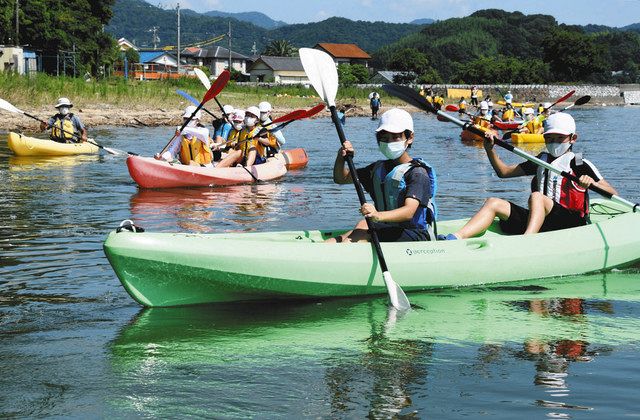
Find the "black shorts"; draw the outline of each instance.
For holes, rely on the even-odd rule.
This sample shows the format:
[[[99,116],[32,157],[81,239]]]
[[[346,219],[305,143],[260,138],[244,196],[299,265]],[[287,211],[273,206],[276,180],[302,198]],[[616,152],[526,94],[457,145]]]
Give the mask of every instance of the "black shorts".
[[[372,224],[375,228],[380,242],[398,242],[421,241],[426,241],[430,240],[428,232],[426,230],[414,229],[408,229],[392,225],[388,225],[383,223],[374,223]]]
[[[551,211],[546,217],[540,230],[540,232],[554,231],[564,229],[586,225],[586,218],[581,216],[578,212],[567,209],[554,201],[554,205]],[[510,234],[524,234],[528,223],[529,210],[510,202],[510,215],[508,219],[500,222],[500,226],[503,232]]]

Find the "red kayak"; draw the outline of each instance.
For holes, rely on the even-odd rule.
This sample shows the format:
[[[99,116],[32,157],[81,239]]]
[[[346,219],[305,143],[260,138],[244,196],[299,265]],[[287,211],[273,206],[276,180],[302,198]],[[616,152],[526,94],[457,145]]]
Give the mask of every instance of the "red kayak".
[[[499,129],[504,131],[507,130],[514,130],[521,126],[523,122],[524,121],[517,121],[501,122],[497,121],[493,123],[494,126]]]
[[[283,176],[287,171],[283,154],[277,154],[276,156],[268,159],[265,163],[248,167],[235,167],[223,168],[192,166],[166,162],[147,157],[130,156],[126,159],[129,172],[134,181],[142,188],[204,187],[208,187],[249,183],[259,181],[269,181]]]

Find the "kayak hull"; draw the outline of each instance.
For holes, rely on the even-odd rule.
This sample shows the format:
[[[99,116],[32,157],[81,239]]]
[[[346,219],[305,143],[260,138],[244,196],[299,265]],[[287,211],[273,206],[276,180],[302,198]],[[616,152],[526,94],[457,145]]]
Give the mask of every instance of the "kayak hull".
[[[127,157],[127,167],[132,178],[141,188],[207,187],[242,184],[256,182],[256,179],[260,181],[269,181],[282,177],[286,172],[285,161],[282,155],[278,154],[274,157],[268,159],[266,163],[249,167],[214,168],[174,164],[148,157],[132,156]]]
[[[544,143],[544,138],[542,134],[520,133],[514,133],[511,137],[512,143]]]
[[[386,290],[375,252],[370,244],[326,244],[323,240],[342,231],[302,231],[232,234],[135,233],[125,231],[109,234],[104,244],[105,253],[124,287],[135,300],[145,306],[174,306],[236,301],[272,299],[300,299],[385,294]],[[496,224],[481,237],[454,241],[383,243],[382,248],[394,279],[406,292],[436,288],[469,286],[580,274],[627,266],[640,261],[640,214],[623,213],[614,215],[593,215],[593,224],[577,228],[531,235],[503,235]],[[456,231],[466,220],[441,221],[438,226],[441,233]],[[612,214],[622,207],[609,201],[594,200],[591,207],[613,209]],[[247,263],[247,255],[251,255],[251,262]]]
[[[16,156],[61,156],[87,154],[96,154],[100,151],[98,147],[88,142],[78,143],[60,143],[47,139],[39,139],[23,135],[18,133],[10,132],[7,137],[8,147]]]
[[[280,152],[284,158],[287,170],[293,170],[305,168],[307,165],[309,160],[308,156],[306,152],[303,148],[297,148],[295,149],[285,150],[281,150]]]

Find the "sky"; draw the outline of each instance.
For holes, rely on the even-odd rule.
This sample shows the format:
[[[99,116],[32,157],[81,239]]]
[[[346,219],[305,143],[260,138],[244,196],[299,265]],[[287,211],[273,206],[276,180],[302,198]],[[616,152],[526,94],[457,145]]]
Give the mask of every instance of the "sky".
[[[407,22],[421,18],[429,18],[437,20],[467,16],[476,10],[494,8],[510,11],[520,11],[525,14],[545,14],[554,16],[559,23],[586,25],[597,24],[618,27],[640,22],[640,0],[528,0],[508,1],[478,0],[474,1],[460,0],[318,0],[261,0],[179,0],[180,8],[188,8],[200,12],[215,10],[234,13],[238,12],[259,11],[274,19],[290,23],[304,23],[320,21],[333,16],[339,16],[354,20],[381,21],[397,23]],[[176,7],[178,0],[147,0],[151,4],[166,7]]]

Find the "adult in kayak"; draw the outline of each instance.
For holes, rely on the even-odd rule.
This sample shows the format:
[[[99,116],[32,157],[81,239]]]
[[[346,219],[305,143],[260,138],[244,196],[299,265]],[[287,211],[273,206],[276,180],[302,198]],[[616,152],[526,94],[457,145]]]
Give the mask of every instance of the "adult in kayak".
[[[171,162],[177,157],[182,164],[198,166],[212,166],[213,158],[213,154],[211,148],[213,141],[209,136],[209,131],[205,126],[200,123],[202,113],[199,109],[193,117],[180,133],[176,128],[175,137],[166,150],[161,156],[157,154],[154,157],[159,160],[163,160]],[[192,105],[186,107],[182,116],[184,123],[193,113],[197,108]]]
[[[259,143],[266,148],[266,156],[274,156],[286,142],[285,136],[280,129],[276,131],[267,133],[257,139]],[[260,112],[260,125],[268,130],[271,130],[276,127],[271,125],[272,117],[271,119],[272,106],[268,101],[259,102],[258,108]]]
[[[50,129],[50,139],[54,141],[64,143],[83,142],[87,142],[87,131],[84,125],[81,121],[79,117],[70,111],[73,105],[69,99],[65,97],[60,97],[55,106],[57,113],[50,118],[47,123],[41,121],[40,129],[43,131]]]
[[[235,129],[238,125],[236,118],[238,114],[234,114],[234,130],[229,134],[236,137],[228,140],[234,140],[233,150],[229,151],[226,157],[215,166],[219,168],[228,167],[239,165],[246,166],[252,166],[266,162],[266,155],[264,146],[260,145],[256,136],[262,128],[258,123],[260,112],[259,108],[255,106],[250,106],[244,113],[243,127],[239,132]]]
[[[617,194],[616,190],[605,180],[594,165],[571,150],[577,138],[575,121],[571,115],[564,113],[557,113],[550,116],[545,123],[544,139],[547,150],[537,157],[564,171],[580,178],[579,185],[530,161],[513,165],[506,165],[494,150],[494,142],[495,136],[487,135],[484,141],[484,147],[492,167],[500,178],[507,178],[534,175],[527,209],[505,200],[493,197],[486,200],[482,208],[457,232],[447,235],[446,239],[460,239],[469,238],[484,232],[493,222],[496,216],[500,219],[500,227],[507,234],[531,234],[586,225],[588,221],[588,187],[593,184],[612,194]]]
[[[513,96],[510,90],[508,90],[506,94],[504,96],[505,103],[508,105],[511,105],[513,100]]]
[[[376,138],[379,149],[386,159],[377,161],[363,168],[357,170],[357,175],[366,191],[370,194],[375,204],[367,203],[363,204],[360,209],[361,214],[373,222],[380,240],[386,242],[435,240],[434,230],[436,214],[433,202],[436,189],[435,172],[425,160],[412,158],[408,152],[414,140],[414,129],[412,117],[408,112],[395,108],[384,113],[376,130]],[[346,140],[339,150],[334,164],[333,177],[335,183],[342,184],[352,183],[351,173],[345,166],[345,157],[347,153],[354,154],[354,147]],[[334,238],[329,239],[328,242],[361,242],[370,241],[366,220],[361,220],[354,229]]]

